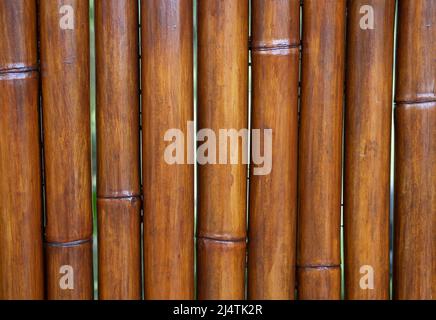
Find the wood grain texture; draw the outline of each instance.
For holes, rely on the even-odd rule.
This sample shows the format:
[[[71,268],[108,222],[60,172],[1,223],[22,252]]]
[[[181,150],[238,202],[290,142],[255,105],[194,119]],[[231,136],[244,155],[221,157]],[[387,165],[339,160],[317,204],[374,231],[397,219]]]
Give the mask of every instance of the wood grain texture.
[[[193,1],[162,0],[144,0],[141,7],[142,27],[142,99],[143,121],[143,171],[144,207],[144,299],[194,299],[194,169],[192,164],[169,164],[164,159],[165,150],[170,143],[164,140],[166,131],[170,129],[179,129],[184,135],[185,146],[189,144],[187,136],[187,122],[193,120]]]
[[[47,294],[50,299],[59,299],[78,298],[85,299],[92,298],[92,250],[79,249],[69,244],[90,240],[92,236],[91,181],[90,121],[89,38],[89,5],[87,1],[72,0],[68,1],[55,0],[39,2],[43,120],[46,197],[46,224],[45,233],[48,251],[46,256],[47,270]],[[56,282],[59,272],[59,263],[76,266],[75,277],[79,282],[73,293],[60,290]],[[74,25],[73,30],[61,28],[60,20],[65,14],[60,14],[60,8],[64,5],[69,5],[73,9]]]
[[[219,241],[201,238],[197,242],[197,254],[198,258],[197,269],[197,280],[199,284],[197,293],[199,300],[239,300],[244,299],[245,293],[245,277],[246,255],[246,242],[238,241]]]
[[[346,100],[345,118],[344,209],[345,263],[345,294],[347,299],[389,299],[390,282],[389,245],[390,179],[390,165],[392,106],[393,53],[394,31],[395,1],[373,0],[353,0],[348,2]],[[374,15],[374,29],[361,29],[360,22],[364,15],[360,11],[363,5],[372,6]],[[361,267],[372,267],[374,278],[373,289],[361,288],[360,282],[365,273],[361,273]]]
[[[96,63],[97,85],[97,150],[98,168],[97,191],[98,195],[99,279],[99,298],[105,300],[138,300],[142,297],[141,274],[141,222],[139,121],[139,55],[138,2],[130,0],[99,0],[95,2],[96,22]]]
[[[253,16],[252,25],[252,64],[253,90],[252,129],[272,129],[272,172],[266,175],[254,175],[252,169],[250,180],[250,195],[248,265],[248,299],[293,299],[295,290],[297,186],[298,87],[299,75],[299,27],[300,5],[299,0],[271,1],[257,0],[252,3]]]
[[[136,1],[128,0],[99,0],[95,2],[96,24],[96,64],[97,86],[97,121],[98,189],[98,197],[131,197],[140,195],[139,116],[139,90],[138,5]]]
[[[0,44],[0,168],[0,300],[44,299],[44,282],[42,232],[42,198],[39,120],[39,75],[37,71],[36,1],[12,0],[0,1]]]
[[[340,226],[341,204],[341,175],[342,129],[344,77],[345,41],[345,1],[328,1],[306,0],[303,4],[302,78],[299,142],[299,205],[298,240],[298,272],[304,272],[304,268],[312,268],[311,273],[320,272],[319,277],[328,276],[322,270],[326,267],[338,267],[340,263]],[[314,281],[317,277],[299,277],[298,290],[309,293],[298,296],[310,299],[310,294],[316,291],[318,284]],[[341,285],[337,283],[331,287],[332,292],[324,291],[323,295],[326,299],[336,297],[335,289]],[[317,293],[314,298],[320,297]],[[340,281],[340,277],[334,280]]]
[[[36,1],[28,0],[2,0],[0,3],[0,25],[2,32],[0,36],[1,43],[0,58],[0,72],[22,71],[22,69],[33,69],[37,67],[37,44]]]
[[[46,274],[47,300],[92,300],[94,291],[93,284],[93,270],[88,266],[92,265],[92,241],[72,243],[66,245],[46,243],[45,247],[46,263]],[[61,283],[64,284],[67,282],[71,285],[70,280],[72,283],[72,289],[67,289],[61,287]],[[72,267],[71,272],[60,269],[65,266]],[[69,279],[65,278],[68,274]]]
[[[228,130],[233,128],[237,131],[247,127],[248,121],[248,13],[248,0],[234,1],[213,0],[198,2],[198,129],[211,129],[218,135],[220,129]],[[210,239],[214,244],[209,248],[218,252],[227,252],[225,257],[215,253],[207,253],[208,247],[202,248],[199,241],[197,271],[201,275],[198,282],[198,295],[200,299],[244,299],[244,265],[236,262],[245,260],[245,250],[227,250],[228,246],[246,247],[246,216],[247,166],[242,163],[243,144],[239,138],[238,153],[238,164],[201,164],[198,169],[198,225],[197,236],[199,240]],[[226,259],[235,262],[223,268],[219,266],[224,264]],[[205,255],[217,257],[215,261],[208,261]]]
[[[436,18],[436,2],[432,0],[404,0],[399,1],[398,12],[398,37],[396,91],[396,103],[403,103],[436,101],[436,64],[435,60],[436,44],[435,34]]]
[[[38,72],[21,72],[19,73],[0,73],[0,126],[1,130],[0,141],[0,300],[9,299],[44,299],[42,229],[42,204],[39,121],[38,102]]]
[[[407,1],[399,1],[399,17],[397,71],[395,134],[395,208],[394,273],[393,282],[395,299],[436,299],[436,245],[435,241],[436,219],[436,62],[436,40],[434,36],[436,25],[436,2],[429,0]]]
[[[97,204],[99,214],[98,225],[99,283],[99,299],[104,300],[140,300],[142,295],[141,278],[141,200],[136,197],[131,198],[117,199],[99,199]]]
[[[318,267],[316,268],[302,268],[298,270],[298,276],[297,280],[298,284],[298,300],[339,300],[341,297],[341,271],[340,267]]]

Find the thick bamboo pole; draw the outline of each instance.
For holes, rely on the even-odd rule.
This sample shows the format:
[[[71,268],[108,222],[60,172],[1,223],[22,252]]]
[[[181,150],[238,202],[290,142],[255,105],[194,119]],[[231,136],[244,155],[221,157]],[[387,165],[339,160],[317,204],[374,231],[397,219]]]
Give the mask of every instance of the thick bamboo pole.
[[[252,129],[268,128],[273,130],[272,149],[272,172],[267,175],[254,175],[252,169],[250,181],[249,245],[248,270],[248,299],[293,299],[295,290],[296,239],[297,179],[298,91],[299,72],[300,14],[300,0],[267,1],[255,0],[252,4],[252,49],[253,95]]]
[[[194,184],[193,164],[186,163],[186,148],[181,149],[184,164],[171,164],[165,161],[165,151],[170,143],[164,140],[167,130],[172,129],[181,130],[184,135],[184,145],[189,145],[187,127],[188,121],[193,121],[193,4],[191,0],[184,1],[170,0],[145,0],[141,2],[142,36],[142,99],[143,121],[143,174],[144,196],[144,293],[145,299],[194,299],[194,293]]]
[[[345,293],[347,299],[389,299],[389,220],[390,198],[390,166],[392,99],[393,55],[395,1],[391,0],[348,0],[346,101],[345,118],[345,147],[344,214],[345,248]]]
[[[11,299],[44,299],[42,225],[42,204],[39,120],[38,104],[39,106],[36,24],[36,8],[35,1],[18,0],[2,0],[0,4],[0,44],[0,168],[0,300]]]
[[[96,56],[97,90],[97,112],[98,204],[99,299],[141,299],[141,224],[140,171],[139,146],[139,55],[138,2],[134,0],[96,0]]]
[[[303,5],[302,77],[301,118],[299,142],[299,193],[298,252],[298,299],[340,299],[340,237],[342,122],[344,79],[345,34],[345,0],[304,0]],[[322,286],[323,283],[329,283],[329,286]]]
[[[394,268],[394,299],[436,299],[436,273],[435,269],[436,253],[435,235],[436,230],[436,85],[435,55],[436,51],[436,3],[431,0],[420,0],[408,1],[404,0],[399,2],[399,8],[396,105],[395,182],[395,223]]]
[[[55,1],[39,1],[42,83],[43,117],[46,194],[46,259],[47,295],[49,299],[91,299],[93,295],[92,266],[92,230],[90,142],[89,77],[89,1],[72,0],[66,4],[60,0]]]
[[[238,151],[238,164],[218,164],[218,151],[216,155],[217,164],[210,164],[214,159],[199,166],[198,197],[198,263],[197,267],[198,277],[198,299],[243,299],[245,290],[246,205],[246,189],[247,167],[241,162],[243,148],[239,142]],[[248,0],[234,1],[210,0],[198,2],[198,46],[199,62],[198,121],[199,129],[211,129],[218,137],[220,129],[228,130],[233,128],[237,131],[247,127],[247,115],[248,41]],[[208,150],[207,156],[213,154],[215,150]]]

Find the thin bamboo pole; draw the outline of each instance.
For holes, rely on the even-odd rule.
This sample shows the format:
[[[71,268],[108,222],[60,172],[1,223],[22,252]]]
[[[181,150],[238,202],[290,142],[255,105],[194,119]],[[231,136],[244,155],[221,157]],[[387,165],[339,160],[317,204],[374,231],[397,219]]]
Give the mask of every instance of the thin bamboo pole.
[[[395,220],[394,267],[394,299],[436,299],[436,272],[435,268],[436,248],[435,240],[436,228],[436,75],[435,63],[436,43],[436,3],[431,0],[420,0],[408,1],[404,0],[399,2],[399,8],[396,104],[395,182]]]
[[[238,151],[238,164],[201,164],[198,173],[198,228],[197,232],[198,242],[198,299],[244,299],[245,295],[246,199],[246,190],[247,168],[241,161],[243,148],[239,142]],[[199,129],[211,129],[218,138],[220,129],[234,129],[238,131],[247,127],[248,35],[248,0],[233,1],[212,0],[198,2],[198,46],[199,64],[198,119]],[[207,155],[212,155],[215,150],[208,150]],[[218,151],[215,156],[218,163]]]
[[[321,1],[317,0],[304,0],[303,5],[302,79],[301,115],[299,143],[299,193],[298,252],[298,299],[339,299],[341,283],[340,274],[340,237],[342,122],[344,79],[345,34],[345,16],[346,2],[342,0]]]
[[[47,298],[52,299],[93,299],[92,262],[92,228],[90,142],[89,77],[89,1],[71,0],[67,5],[61,0],[39,1],[42,82],[44,149],[46,184],[46,264]]]
[[[269,128],[273,130],[272,148],[273,152],[271,173],[267,175],[254,175],[251,169],[250,188],[248,279],[248,299],[293,299],[295,290],[296,241],[297,181],[297,157],[299,56],[300,30],[300,0],[269,1],[255,0],[252,4],[252,54],[253,90],[252,129]]]
[[[187,127],[188,121],[193,121],[193,4],[191,0],[184,1],[170,0],[145,0],[141,2],[142,36],[142,91],[143,129],[143,174],[144,196],[144,293],[145,299],[194,299],[194,171],[193,164],[169,164],[165,159],[165,150],[171,144],[163,140],[168,129],[177,129],[184,133],[184,143],[189,145]],[[187,148],[182,148],[185,155]]]
[[[395,0],[352,0],[348,2],[347,47],[347,61],[345,130],[344,217],[345,255],[345,293],[347,299],[389,299],[389,280],[390,276],[389,261],[389,221],[390,199],[390,154],[391,144],[393,57]]]
[[[0,300],[11,299],[44,299],[42,228],[42,203],[40,151],[38,78],[36,24],[36,7],[34,1],[14,0],[5,0],[0,2],[0,44],[0,168]]]
[[[99,292],[99,299],[141,299],[141,209],[140,186],[139,129],[139,55],[138,2],[134,0],[97,0],[95,4],[96,20],[97,121],[98,195],[98,216]]]

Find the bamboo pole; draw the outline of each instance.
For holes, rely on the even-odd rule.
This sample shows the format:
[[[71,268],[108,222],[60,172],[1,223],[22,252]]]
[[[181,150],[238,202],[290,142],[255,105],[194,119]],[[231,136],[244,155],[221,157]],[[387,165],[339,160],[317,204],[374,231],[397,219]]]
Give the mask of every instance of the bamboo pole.
[[[142,36],[142,86],[143,134],[143,173],[144,195],[144,293],[145,299],[194,299],[194,177],[193,164],[169,164],[164,157],[166,148],[171,144],[163,140],[168,129],[177,129],[183,131],[185,144],[189,144],[187,128],[188,121],[193,121],[193,1],[161,0],[145,0],[141,2]]]
[[[96,40],[97,106],[98,203],[99,298],[104,300],[141,299],[142,292],[141,283],[141,214],[140,181],[139,132],[139,56],[138,2],[133,0],[99,0],[95,2]]]
[[[43,121],[46,194],[46,264],[47,298],[52,299],[93,299],[92,262],[92,229],[90,144],[89,75],[89,1],[71,0],[67,6],[62,0],[39,1],[42,81]]]
[[[246,199],[246,188],[247,168],[242,162],[241,155],[243,151],[239,138],[238,155],[238,164],[200,164],[198,174],[198,199],[198,262],[197,266],[198,278],[198,299],[244,299],[245,295]],[[248,93],[247,89],[248,73],[248,1],[231,1],[211,0],[198,2],[198,48],[199,62],[198,121],[199,129],[211,129],[218,137],[220,129],[234,129],[238,131],[247,127],[247,107]],[[207,150],[212,154],[214,150]]]
[[[345,0],[320,1],[316,0],[304,0],[303,5],[302,77],[301,117],[299,137],[299,211],[298,234],[298,299],[339,299],[341,283],[340,274],[340,234],[341,188],[342,117],[344,82],[345,28]]]
[[[253,90],[252,129],[269,128],[273,130],[272,148],[273,152],[271,173],[267,175],[254,175],[251,169],[250,188],[248,279],[248,299],[293,299],[295,290],[295,273],[297,190],[297,165],[298,103],[300,21],[300,0],[269,1],[255,0],[252,4],[252,54]]]
[[[395,121],[396,137],[395,150],[395,220],[394,267],[394,299],[436,299],[435,263],[436,247],[435,243],[436,223],[436,89],[435,55],[436,51],[436,3],[431,0],[422,0],[408,1],[404,0],[399,2],[399,15],[396,100]]]
[[[38,84],[39,79],[37,59],[36,8],[34,1],[14,0],[2,0],[0,4],[0,44],[0,163],[0,300],[11,299],[44,299],[42,227],[42,204],[39,120],[38,105],[39,101]]]
[[[348,2],[346,102],[345,117],[345,135],[344,218],[345,252],[345,294],[347,299],[389,299],[389,284],[390,272],[389,265],[390,166],[392,99],[394,23],[395,7],[395,0],[352,0]]]

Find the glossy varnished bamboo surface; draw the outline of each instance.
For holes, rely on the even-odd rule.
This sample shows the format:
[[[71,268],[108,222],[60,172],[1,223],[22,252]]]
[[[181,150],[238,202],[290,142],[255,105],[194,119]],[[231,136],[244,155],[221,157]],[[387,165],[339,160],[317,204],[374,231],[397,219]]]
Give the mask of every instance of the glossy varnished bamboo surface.
[[[302,73],[300,128],[299,133],[299,169],[298,262],[298,290],[300,299],[340,299],[340,277],[335,277],[332,286],[318,287],[318,281],[330,282],[329,274],[336,271],[325,272],[325,269],[340,269],[340,226],[341,204],[341,168],[344,77],[345,43],[345,13],[346,1],[328,0],[330,1],[304,0],[303,5]],[[305,276],[309,271],[305,269],[310,269],[310,277]]]
[[[39,1],[39,8],[43,118],[46,195],[46,222],[45,235],[48,249],[46,253],[47,292],[49,299],[65,299],[74,298],[87,299],[92,298],[92,265],[92,245],[75,246],[76,243],[90,243],[92,239],[91,178],[89,63],[89,5],[87,1],[74,0],[69,2],[67,10],[61,13],[60,9],[65,3],[60,0],[54,1]],[[74,290],[60,290],[58,284],[60,276],[59,271],[63,264],[74,266]],[[61,18],[67,14],[74,20],[71,30],[61,24]]]
[[[375,0],[370,1],[358,0],[350,0],[348,4],[346,98],[345,118],[344,181],[345,289],[346,299],[389,299],[390,270],[389,258],[390,169],[393,61],[395,1]],[[362,29],[362,21],[365,12],[360,11],[364,5],[371,6],[374,11],[367,13],[374,16],[373,25],[369,21],[366,29]],[[368,276],[368,282],[361,286],[361,278]]]
[[[436,225],[436,67],[435,59],[436,51],[436,2],[429,0],[405,1],[399,1],[396,100],[395,123],[395,212],[394,272],[393,283],[394,299],[436,299],[436,245],[435,241]]]
[[[44,299],[44,283],[42,233],[42,200],[39,119],[39,102],[38,89],[39,75],[37,68],[36,5],[34,1],[16,0],[5,0],[0,2],[0,44],[0,168],[0,300]]]
[[[194,293],[194,166],[186,162],[186,153],[187,147],[183,148],[185,152],[184,164],[169,164],[164,160],[165,149],[171,143],[163,140],[168,129],[180,129],[184,134],[185,146],[189,144],[187,133],[187,122],[193,120],[193,5],[192,1],[163,0],[145,0],[141,2],[142,32],[142,78],[143,172],[144,208],[144,299],[194,299]]]
[[[49,300],[92,300],[94,291],[93,284],[92,256],[93,250],[92,245],[92,241],[79,241],[72,243],[60,245],[51,243],[45,243],[45,251],[46,259],[45,266],[46,272],[45,276],[46,284],[46,298]]]
[[[141,299],[141,257],[140,238],[141,214],[139,138],[139,37],[138,2],[133,0],[96,0],[96,63],[97,85],[97,116],[98,200],[97,205],[98,209],[99,299]]]
[[[205,164],[198,167],[198,262],[197,266],[198,278],[198,299],[243,299],[245,295],[245,267],[246,225],[246,209],[247,167],[242,162],[242,142],[238,149],[238,164]],[[247,127],[248,65],[248,0],[233,1],[212,0],[198,2],[198,129],[212,129],[218,135],[220,129],[234,129],[238,131]],[[224,263],[229,260],[233,263]]]
[[[141,210],[141,199],[137,197],[132,198],[114,199],[99,198],[97,203],[98,209],[98,239],[99,271],[98,275],[99,281],[99,299],[104,300],[140,300],[142,295],[141,284],[141,218],[140,214]]]
[[[248,263],[248,299],[293,299],[295,291],[297,184],[297,165],[298,101],[300,22],[300,0],[267,1],[257,0],[252,2],[252,62],[253,90],[252,129],[272,129],[272,171],[265,175],[254,175],[252,167],[250,181],[250,195]]]

